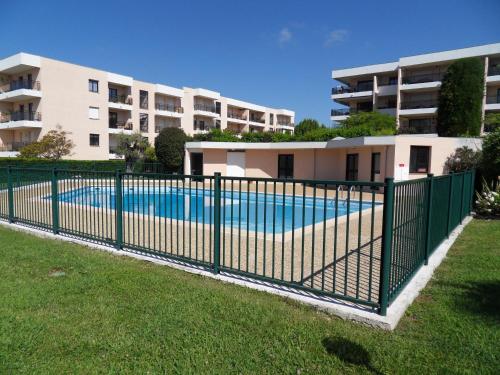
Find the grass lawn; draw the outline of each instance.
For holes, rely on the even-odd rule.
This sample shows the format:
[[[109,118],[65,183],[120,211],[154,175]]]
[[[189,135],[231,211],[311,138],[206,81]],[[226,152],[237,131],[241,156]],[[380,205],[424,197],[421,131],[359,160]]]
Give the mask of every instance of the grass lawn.
[[[279,297],[125,257],[119,257],[67,243],[42,239],[0,227],[0,373],[197,373],[281,373],[296,374],[347,373],[428,374],[441,373],[500,374],[500,221],[474,221],[466,228],[431,282],[408,311],[395,332],[386,332],[339,319]]]

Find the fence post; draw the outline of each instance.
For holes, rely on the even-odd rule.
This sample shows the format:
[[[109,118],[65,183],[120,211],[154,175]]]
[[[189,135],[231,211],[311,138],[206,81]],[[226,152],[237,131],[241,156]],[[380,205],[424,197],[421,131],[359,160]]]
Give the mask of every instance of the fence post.
[[[9,222],[12,223],[15,221],[14,217],[14,204],[13,183],[12,172],[12,168],[9,164],[7,171],[7,175],[8,179],[7,184],[8,182],[8,214]]]
[[[476,171],[474,168],[471,172],[471,194],[469,198],[469,210],[468,214],[470,215],[472,211],[473,207],[475,192],[475,181]]]
[[[116,219],[115,217],[116,225],[116,242],[115,246],[119,250],[123,248],[123,215],[122,192],[122,173],[120,170],[116,170],[115,177],[115,211]]]
[[[221,217],[221,173],[217,171],[214,175],[214,229],[214,258],[213,272],[216,274],[220,273],[220,235],[221,227],[220,223]]]
[[[451,231],[451,218],[453,201],[452,196],[453,196],[453,192],[454,174],[450,172],[450,181],[448,199],[448,205],[447,224],[447,238],[449,238],[449,235]]]
[[[382,234],[382,251],[380,273],[380,277],[379,300],[380,304],[379,313],[384,316],[387,314],[387,310],[389,297],[389,289],[391,265],[392,238],[393,234],[394,195],[394,177],[385,177],[384,198],[383,211]]]
[[[463,209],[464,211],[464,198],[465,192],[466,176],[466,172],[462,172],[461,176],[462,182],[461,200],[460,203],[460,224],[462,224],[464,216]]]
[[[52,225],[54,234],[59,234],[59,217],[58,196],[58,192],[57,169],[53,167],[52,171],[51,182],[51,190],[52,212]]]
[[[434,182],[434,175],[431,173],[427,175],[428,177],[427,205],[426,218],[426,228],[425,251],[425,260],[424,264],[428,266],[428,262],[430,251],[430,247],[431,231],[432,225],[431,223],[432,213],[433,188]]]

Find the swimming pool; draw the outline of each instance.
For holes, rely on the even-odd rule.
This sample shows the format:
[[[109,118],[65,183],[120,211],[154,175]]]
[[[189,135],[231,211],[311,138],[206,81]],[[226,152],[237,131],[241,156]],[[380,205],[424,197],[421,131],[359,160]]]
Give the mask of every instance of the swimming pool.
[[[282,233],[313,224],[317,224],[335,217],[336,207],[335,200],[309,197],[285,195],[259,192],[258,194],[252,192],[222,191],[221,196],[222,207],[221,212],[221,224],[227,227],[240,228],[244,230],[271,233]],[[123,210],[130,213],[182,220],[207,224],[213,222],[213,191],[208,189],[198,189],[161,187],[163,188],[123,188]],[[107,209],[114,209],[116,204],[115,187],[86,187],[65,192],[59,194],[59,201],[69,203]],[[344,199],[337,202],[338,217],[346,215],[348,207],[350,213],[368,209],[372,207],[372,202],[361,202],[361,208],[359,200],[351,200],[348,205]]]

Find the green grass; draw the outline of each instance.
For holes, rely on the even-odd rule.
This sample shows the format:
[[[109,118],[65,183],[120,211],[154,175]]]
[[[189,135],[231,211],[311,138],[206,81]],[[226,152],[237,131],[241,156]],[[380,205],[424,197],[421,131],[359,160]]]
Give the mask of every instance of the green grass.
[[[346,373],[428,374],[441,373],[498,374],[500,370],[500,248],[500,221],[476,221],[468,226],[431,282],[408,311],[395,332],[387,332],[338,319],[282,298],[149,263],[96,251],[72,244],[42,239],[0,227],[0,373],[204,373],[286,373],[293,374]]]

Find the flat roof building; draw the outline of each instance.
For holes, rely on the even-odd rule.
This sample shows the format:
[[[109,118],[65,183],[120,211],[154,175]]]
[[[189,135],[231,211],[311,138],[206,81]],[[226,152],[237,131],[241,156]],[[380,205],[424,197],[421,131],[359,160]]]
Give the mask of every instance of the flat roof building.
[[[404,57],[394,62],[343,69],[332,70],[332,78],[339,83],[332,88],[331,97],[334,102],[343,106],[331,110],[331,121],[336,122],[344,120],[352,113],[367,111],[378,111],[395,117],[400,133],[436,133],[438,99],[442,78],[449,65],[458,59],[470,57],[480,57],[484,64],[484,78],[483,116],[490,112],[500,112],[500,43],[492,44],[441,52]]]
[[[230,129],[238,133],[259,131],[293,132],[295,114],[292,110],[272,108],[222,96],[219,92],[198,88],[184,87],[180,89],[156,83],[145,82],[126,76],[25,53],[18,54],[0,60],[0,156],[14,156],[22,146],[38,140],[49,131],[59,127],[68,132],[75,145],[71,158],[101,160],[116,158],[117,134],[138,131],[152,143],[159,131],[166,127],[180,127],[189,135],[207,132],[213,128]]]

